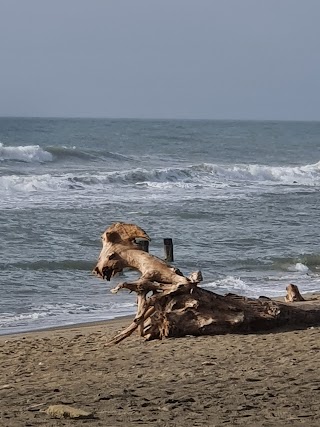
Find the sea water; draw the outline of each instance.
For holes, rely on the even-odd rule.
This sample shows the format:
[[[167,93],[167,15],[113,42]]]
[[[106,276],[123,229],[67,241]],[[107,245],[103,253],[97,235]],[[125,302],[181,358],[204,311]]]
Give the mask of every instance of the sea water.
[[[298,285],[301,291],[320,291],[320,123],[312,122],[144,120],[0,118],[0,334],[111,318],[135,312],[135,296],[124,291],[114,295],[109,291],[117,282],[138,277],[130,271],[108,283],[91,274],[101,248],[100,235],[113,222],[121,221],[139,224],[151,236],[150,253],[163,257],[163,238],[173,238],[175,264],[185,275],[200,268],[204,276],[203,286],[221,294],[228,292],[254,297],[283,295],[289,282]]]

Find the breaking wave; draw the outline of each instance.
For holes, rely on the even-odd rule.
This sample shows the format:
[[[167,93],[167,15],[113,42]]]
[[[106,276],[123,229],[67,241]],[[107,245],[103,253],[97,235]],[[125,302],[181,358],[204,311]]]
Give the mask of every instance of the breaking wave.
[[[55,161],[72,160],[76,161],[80,159],[85,161],[86,160],[90,161],[94,160],[109,159],[123,161],[129,161],[131,158],[118,153],[107,151],[100,151],[98,152],[78,149],[76,146],[71,147],[59,146],[49,146],[44,149],[38,145],[16,146],[4,146],[4,144],[0,143],[0,162],[6,162],[4,161],[31,163],[43,163]]]
[[[291,270],[296,271],[302,273],[307,273],[309,272],[309,268],[304,264],[299,262],[300,263],[296,263],[293,267],[293,269],[288,268],[290,269],[288,270]]]
[[[39,163],[50,162],[54,159],[51,153],[42,149],[39,145],[19,146],[5,146],[0,142],[0,161],[12,161],[32,163]]]
[[[96,189],[102,189],[106,186],[115,184],[128,185],[148,186],[154,183],[176,183],[177,185],[188,182],[193,185],[193,179],[191,171],[165,169],[149,171],[141,169],[135,169],[130,171],[123,171],[107,172],[95,175],[86,173],[80,174],[67,174],[56,176],[49,174],[25,176],[15,175],[5,175],[0,177],[0,191],[11,192],[24,192],[45,191],[68,190],[82,190],[89,188],[96,187]]]
[[[310,270],[320,270],[320,254],[303,254],[296,257],[275,258],[271,260],[274,268],[283,271],[294,271],[303,273],[307,273]]]
[[[260,182],[264,181],[268,182],[285,184],[316,185],[320,185],[320,162],[310,165],[292,167],[288,166],[275,166],[255,165],[251,164],[247,165],[236,165],[224,166],[206,163],[198,165],[192,167],[191,169],[200,173],[205,173],[209,176],[225,180],[240,182],[246,181],[251,182]]]
[[[215,288],[213,289],[219,290],[223,292],[232,292],[243,293],[250,292],[251,290],[250,286],[245,283],[241,278],[232,276],[227,276],[223,278],[204,284],[204,287],[209,288]]]
[[[233,187],[260,185],[315,186],[320,186],[320,161],[316,164],[298,167],[274,167],[254,165],[222,166],[211,164],[202,164],[183,167],[159,168],[149,170],[140,168],[119,171],[103,172],[94,174],[86,173],[55,175],[48,174],[23,176],[17,175],[3,175],[0,179],[0,191],[17,191],[21,192],[67,190],[81,190],[94,187],[101,189],[109,185],[133,185],[139,187],[158,187],[162,188],[179,187],[188,187],[197,188],[208,187],[223,188],[228,186]],[[40,148],[39,157],[44,158],[51,153],[44,152]]]

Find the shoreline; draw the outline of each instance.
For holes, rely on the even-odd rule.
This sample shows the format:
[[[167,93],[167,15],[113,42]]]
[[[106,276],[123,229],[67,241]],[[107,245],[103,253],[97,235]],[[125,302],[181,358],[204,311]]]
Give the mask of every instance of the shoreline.
[[[1,333],[0,329],[0,342],[5,337],[25,335],[29,335],[42,333],[51,332],[62,330],[75,329],[80,329],[93,327],[97,327],[110,324],[127,321],[133,320],[135,313],[130,314],[132,315],[127,315],[117,316],[109,319],[92,321],[66,324],[54,326],[50,326],[46,327],[21,331],[9,332]],[[310,292],[301,294],[307,299],[311,299],[315,297],[320,297],[320,291],[318,292]],[[277,301],[284,301],[284,296],[280,296],[276,297],[272,297],[271,299]]]
[[[22,331],[11,332],[5,333],[0,333],[0,343],[3,337],[13,337],[23,335],[28,335],[44,333],[49,332],[53,332],[62,330],[75,329],[81,329],[93,327],[97,327],[102,326],[109,323],[111,324],[115,322],[116,323],[121,322],[127,320],[133,319],[134,314],[130,315],[120,316],[109,319],[93,321],[76,323],[45,327],[41,328]]]

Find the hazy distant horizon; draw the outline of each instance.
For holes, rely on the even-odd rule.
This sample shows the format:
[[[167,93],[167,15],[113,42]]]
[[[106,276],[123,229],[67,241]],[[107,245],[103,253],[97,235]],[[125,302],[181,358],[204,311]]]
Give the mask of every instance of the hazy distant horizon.
[[[184,117],[121,117],[111,116],[107,117],[101,116],[28,116],[0,115],[0,119],[32,119],[73,120],[114,120],[153,121],[209,121],[232,122],[298,122],[305,123],[311,122],[318,123],[320,120],[314,119],[299,119],[295,120],[293,119],[259,118],[206,118]]]

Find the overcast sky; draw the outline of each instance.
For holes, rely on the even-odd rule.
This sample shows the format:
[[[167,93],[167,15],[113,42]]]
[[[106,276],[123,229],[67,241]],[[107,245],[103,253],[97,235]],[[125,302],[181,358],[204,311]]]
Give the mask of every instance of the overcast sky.
[[[298,120],[320,120],[320,0],[0,0],[0,116],[124,117],[154,118],[269,119]]]

